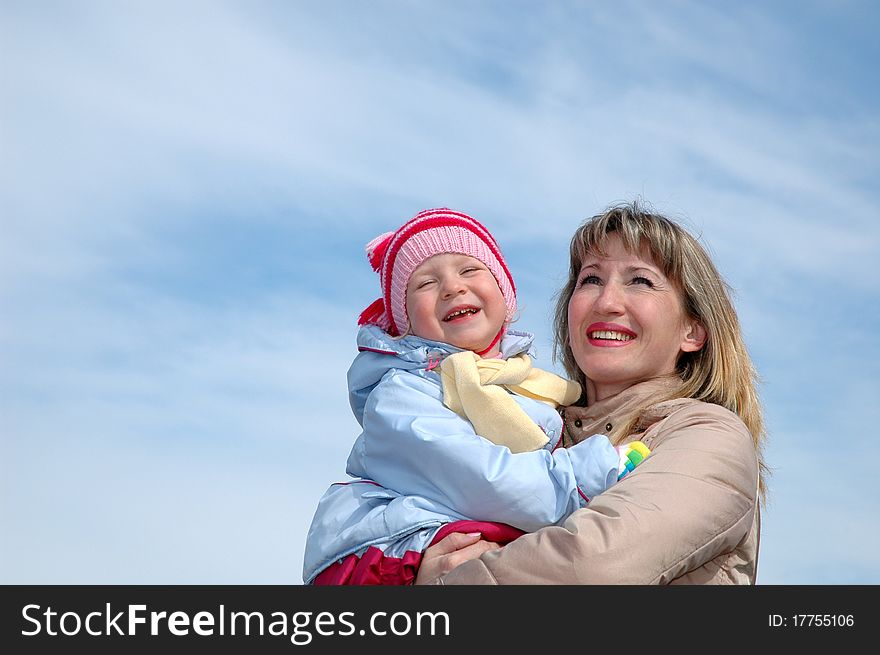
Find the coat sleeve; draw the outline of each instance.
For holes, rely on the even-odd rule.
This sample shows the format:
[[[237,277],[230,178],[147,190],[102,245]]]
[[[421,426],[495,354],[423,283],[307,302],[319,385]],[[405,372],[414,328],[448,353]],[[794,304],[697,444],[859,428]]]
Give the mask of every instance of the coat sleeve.
[[[757,507],[758,459],[749,432],[737,416],[718,406],[699,403],[675,411],[660,426],[651,440],[652,455],[627,477],[572,516],[561,526],[551,526],[525,536],[500,549],[463,564],[439,579],[439,584],[665,584],[725,553],[733,550],[749,531]]]
[[[516,454],[477,435],[471,425],[442,404],[438,386],[429,380],[401,371],[392,371],[370,395],[365,407],[362,433],[356,442],[348,461],[348,474],[373,480],[400,493],[432,499],[471,519],[506,523],[522,530],[529,531],[560,522],[616,481],[619,456],[605,436],[592,437],[571,448],[558,448],[552,453],[545,449]]]

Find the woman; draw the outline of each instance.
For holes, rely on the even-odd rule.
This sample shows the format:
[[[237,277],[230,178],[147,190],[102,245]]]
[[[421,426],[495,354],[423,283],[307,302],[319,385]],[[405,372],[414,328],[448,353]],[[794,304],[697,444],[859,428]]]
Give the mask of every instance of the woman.
[[[617,444],[641,439],[653,452],[634,472],[573,514],[563,525],[543,528],[501,548],[474,535],[452,534],[425,552],[416,582],[420,584],[753,584],[756,578],[760,527],[760,508],[765,492],[762,450],[765,433],[756,387],[756,374],[743,341],[740,326],[724,282],[703,248],[683,228],[634,204],[616,207],[583,223],[571,240],[569,281],[559,294],[555,317],[556,337],[566,372],[585,387],[585,405],[565,408],[566,443],[574,444],[596,433],[606,433]]]

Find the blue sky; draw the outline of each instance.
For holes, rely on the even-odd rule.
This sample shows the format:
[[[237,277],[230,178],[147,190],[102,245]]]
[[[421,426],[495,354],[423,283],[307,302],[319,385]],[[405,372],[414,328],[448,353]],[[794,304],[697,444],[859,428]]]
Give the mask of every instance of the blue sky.
[[[880,402],[880,294],[874,280],[880,251],[880,101],[876,73],[880,8],[873,2],[234,2],[5,2],[0,3],[0,542],[0,583],[300,583],[304,538],[315,504],[328,483],[344,478],[344,462],[358,429],[346,403],[345,374],[354,352],[355,316],[377,296],[377,280],[363,257],[363,244],[426,207],[449,206],[475,215],[494,231],[515,274],[522,311],[518,327],[535,332],[538,364],[559,370],[551,360],[550,301],[565,276],[567,241],[579,221],[617,202],[640,198],[699,233],[731,287],[761,377],[769,431],[770,503],[764,516],[760,584],[880,583],[880,483],[873,467]]]

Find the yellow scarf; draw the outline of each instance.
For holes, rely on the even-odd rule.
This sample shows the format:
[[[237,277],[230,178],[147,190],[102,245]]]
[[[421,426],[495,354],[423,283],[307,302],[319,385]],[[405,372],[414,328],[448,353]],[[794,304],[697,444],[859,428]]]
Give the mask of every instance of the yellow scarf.
[[[477,434],[497,444],[506,446],[514,453],[536,450],[547,444],[548,437],[511,396],[508,391],[543,402],[553,407],[572,404],[582,395],[580,385],[543,370],[532,367],[531,358],[524,353],[508,359],[483,359],[471,351],[463,351],[446,357],[440,367],[445,405],[472,423]]]

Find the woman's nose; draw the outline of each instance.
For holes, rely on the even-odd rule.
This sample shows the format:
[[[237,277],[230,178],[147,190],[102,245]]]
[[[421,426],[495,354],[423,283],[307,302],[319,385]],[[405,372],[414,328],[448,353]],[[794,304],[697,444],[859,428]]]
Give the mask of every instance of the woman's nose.
[[[608,314],[620,314],[624,312],[622,290],[618,284],[609,283],[600,288],[603,289],[596,300],[595,306],[598,311]]]

